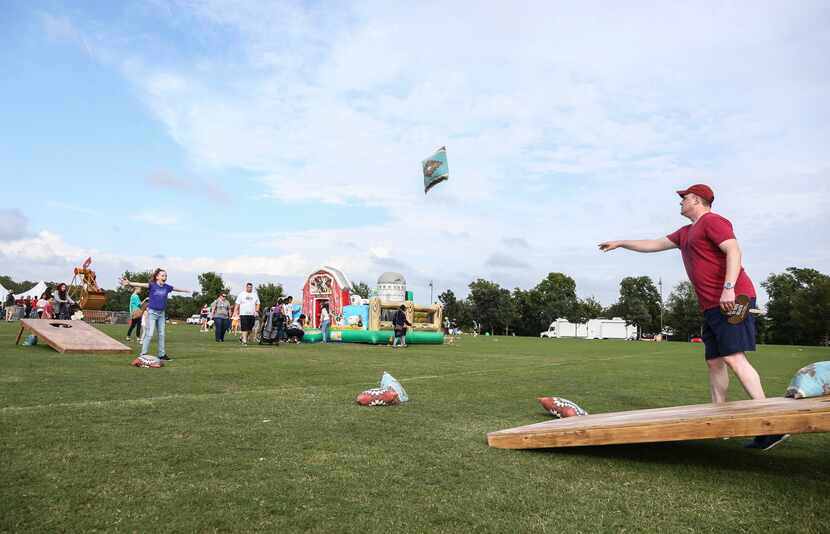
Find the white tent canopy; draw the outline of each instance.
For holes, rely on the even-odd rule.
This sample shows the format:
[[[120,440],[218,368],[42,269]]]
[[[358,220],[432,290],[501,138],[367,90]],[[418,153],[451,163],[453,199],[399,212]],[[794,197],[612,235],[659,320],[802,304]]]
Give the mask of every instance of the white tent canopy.
[[[40,297],[48,287],[44,281],[40,281],[32,288],[24,292],[14,295],[16,299],[24,299],[27,297],[36,298],[40,298]]]
[[[0,284],[0,301],[5,302],[5,298],[6,299],[9,292],[7,289]]]

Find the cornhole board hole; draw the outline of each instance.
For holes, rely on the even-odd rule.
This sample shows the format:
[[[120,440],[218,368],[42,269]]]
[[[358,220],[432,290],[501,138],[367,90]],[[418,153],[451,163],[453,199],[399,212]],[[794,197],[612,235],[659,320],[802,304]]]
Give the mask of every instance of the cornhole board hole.
[[[488,445],[496,448],[523,449],[607,445],[673,441],[830,431],[830,395],[805,399],[775,398],[731,402],[720,404],[705,404],[589,415],[555,420],[487,433]]]
[[[65,320],[23,319],[16,343],[19,343],[25,329],[30,331],[44,341],[55,350],[62,353],[90,353],[103,352],[132,353],[131,348],[117,341],[83,321]]]

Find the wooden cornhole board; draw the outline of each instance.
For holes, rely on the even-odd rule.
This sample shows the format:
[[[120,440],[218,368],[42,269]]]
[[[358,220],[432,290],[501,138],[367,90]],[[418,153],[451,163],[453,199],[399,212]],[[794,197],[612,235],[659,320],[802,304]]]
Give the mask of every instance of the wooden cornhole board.
[[[131,348],[117,341],[86,323],[83,321],[63,320],[23,319],[16,343],[18,343],[24,331],[29,330],[58,352],[65,353],[111,352],[128,353],[132,352]]]
[[[830,396],[803,399],[775,398],[731,402],[720,404],[705,404],[589,415],[560,419],[488,433],[487,438],[489,446],[497,448],[518,449],[545,448],[623,444],[782,434],[830,431]]]

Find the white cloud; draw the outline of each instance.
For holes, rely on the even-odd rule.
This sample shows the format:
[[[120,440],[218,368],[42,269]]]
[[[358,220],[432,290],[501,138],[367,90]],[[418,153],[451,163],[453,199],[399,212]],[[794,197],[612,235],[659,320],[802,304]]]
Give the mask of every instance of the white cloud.
[[[29,232],[29,221],[27,216],[21,210],[16,209],[0,209],[0,242],[18,239],[26,236]]]
[[[485,262],[486,266],[498,269],[530,269],[530,265],[526,262],[509,255],[501,253],[493,253]]]
[[[162,56],[139,46],[144,36],[91,40],[67,18],[43,16],[48,34],[85,46],[123,71],[152,113],[181,146],[200,175],[237,170],[258,178],[271,196],[283,202],[317,202],[377,206],[389,210],[389,221],[348,230],[334,228],[277,234],[259,244],[283,258],[278,264],[255,258],[246,260],[264,273],[292,273],[324,263],[338,264],[357,280],[393,264],[409,269],[408,278],[440,276],[457,285],[510,270],[504,282],[530,286],[552,269],[573,275],[581,291],[595,292],[606,304],[615,298],[620,277],[633,274],[661,275],[671,285],[686,276],[675,256],[597,255],[595,243],[609,238],[661,236],[686,223],[678,215],[674,190],[702,180],[714,186],[717,209],[734,221],[750,273],[759,283],[767,274],[804,261],[830,272],[829,255],[806,238],[830,232],[830,159],[827,155],[830,81],[824,66],[830,45],[822,28],[830,19],[823,2],[803,2],[797,10],[779,3],[713,5],[632,3],[540,3],[534,4],[458,3],[436,5],[359,2],[324,9],[301,5],[208,1],[165,5],[160,17],[210,44],[191,59],[175,40],[160,44],[178,53]],[[419,161],[439,145],[447,145],[451,179],[423,197]],[[144,214],[143,221],[174,225],[172,216]],[[187,268],[219,262],[205,257]],[[251,272],[238,262],[221,267]]]
[[[67,242],[59,235],[45,230],[35,236],[0,243],[0,263],[12,277],[31,278],[33,273],[38,277],[54,280],[65,280],[71,277],[73,267],[80,264],[87,256],[93,257],[93,267],[98,273],[99,284],[106,288],[114,287],[119,276],[126,270],[134,271],[151,270],[159,266],[166,268],[178,279],[196,287],[196,274],[209,271],[218,272],[231,278],[249,277],[280,278],[299,278],[308,274],[313,266],[298,253],[269,256],[236,256],[227,258],[170,256],[164,257],[138,255],[128,256],[100,250],[75,246]]]
[[[50,38],[56,41],[62,41],[71,43],[83,47],[92,56],[92,52],[87,39],[79,28],[67,17],[57,16],[48,13],[42,12],[39,15],[45,31]]]

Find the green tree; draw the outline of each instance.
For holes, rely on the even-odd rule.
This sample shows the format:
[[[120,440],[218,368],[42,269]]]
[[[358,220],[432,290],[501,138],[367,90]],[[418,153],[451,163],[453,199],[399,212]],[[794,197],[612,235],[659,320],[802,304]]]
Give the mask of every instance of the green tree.
[[[659,318],[660,314],[660,297],[657,289],[650,277],[643,276],[639,277],[625,277],[620,284],[620,295],[616,311],[629,323],[637,326],[639,335],[645,332],[656,333],[660,330]]]
[[[110,311],[127,311],[129,307],[129,301],[133,291],[133,287],[119,287],[114,290],[105,290],[106,300],[103,309]],[[152,275],[152,271],[139,271],[133,272],[129,271],[125,271],[121,277],[134,282],[148,283]],[[147,289],[142,289],[138,295],[143,299],[147,297]]]
[[[0,284],[12,293],[15,294],[21,293],[35,286],[37,282],[32,282],[27,280],[22,282],[16,282],[8,276],[2,275],[0,278]]]
[[[793,318],[794,298],[795,294],[799,288],[799,283],[792,272],[778,274],[772,274],[761,284],[768,293],[769,299],[767,306],[767,317],[769,321],[768,337],[770,342],[778,344],[796,344],[801,336],[801,325]],[[789,271],[796,268],[788,268]]]
[[[572,278],[562,273],[549,273],[533,290],[537,292],[542,308],[542,312],[546,319],[543,325],[546,329],[549,324],[554,320],[561,317],[563,318],[573,314],[574,309],[577,305],[576,288],[576,283]]]
[[[817,344],[826,345],[830,344],[830,277],[819,273],[819,274],[797,293],[794,299],[794,307],[793,318],[801,323],[803,335],[802,342],[806,344]]]
[[[362,281],[356,283],[352,283],[352,292],[358,295],[364,299],[368,299],[370,294],[371,290],[368,284]]]
[[[191,316],[200,312],[201,306],[195,298],[171,294],[168,299],[167,303],[166,312],[167,317],[173,319],[183,320]]]
[[[200,307],[205,304],[209,304],[217,298],[220,292],[224,292],[227,296],[230,290],[225,284],[221,275],[214,272],[206,272],[198,275],[198,279],[201,289],[200,293],[195,300]]]
[[[543,330],[547,329],[546,316],[543,312],[539,293],[533,290],[526,291],[519,288],[515,288],[512,294],[513,305],[517,319],[516,330],[517,334],[525,336],[536,336]]]
[[[266,284],[261,284],[256,287],[256,291],[259,297],[260,303],[262,309],[275,305],[278,299],[284,296],[284,290],[281,284],[268,283]]]
[[[797,344],[826,344],[830,333],[830,277],[814,269],[790,267],[784,273],[771,275],[762,284],[769,296],[767,307],[768,329],[768,340],[774,343]]]
[[[580,318],[588,310],[579,309],[579,303],[576,294],[576,285],[573,279],[563,273],[549,273],[542,281],[533,288],[527,291],[516,288],[512,294],[513,307],[517,318],[516,332],[521,335],[537,336],[540,332],[546,330],[552,321],[558,318]]]
[[[578,299],[571,312],[566,317],[570,322],[577,323],[583,323],[589,320],[601,317],[603,312],[603,307],[595,297],[590,297],[584,300]]]
[[[685,280],[677,285],[667,299],[664,318],[666,326],[671,327],[675,339],[686,341],[701,334],[702,322],[702,316],[699,310],[698,299],[691,283]]]
[[[472,308],[472,315],[483,331],[488,331],[493,334],[507,330],[513,322],[513,308],[509,291],[500,287],[498,283],[478,279],[469,285],[470,289],[469,301]]]
[[[452,290],[446,290],[438,296],[439,302],[443,305],[444,311],[444,316],[450,320],[454,324],[460,328],[465,329],[469,329],[472,325],[472,317],[471,308],[469,304],[466,300],[457,298]]]

